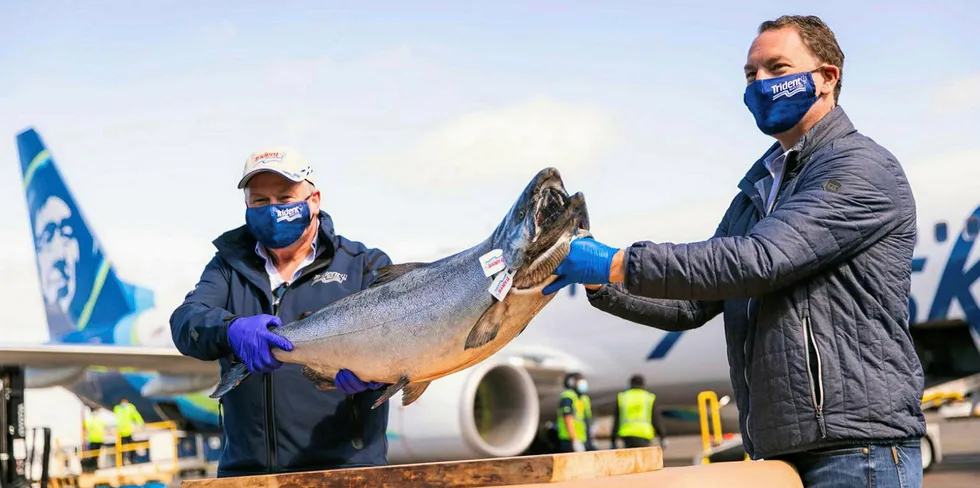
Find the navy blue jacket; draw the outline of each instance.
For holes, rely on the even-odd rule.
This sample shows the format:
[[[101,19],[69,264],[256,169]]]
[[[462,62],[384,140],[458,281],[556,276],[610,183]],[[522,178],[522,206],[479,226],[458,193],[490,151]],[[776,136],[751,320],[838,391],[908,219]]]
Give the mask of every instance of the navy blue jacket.
[[[772,179],[760,158],[748,171],[712,239],[686,244],[639,242],[626,251],[626,281],[588,294],[593,306],[635,322],[674,331],[696,328],[721,313],[724,317],[730,371],[745,448],[754,460],[815,449],[920,438],[926,431],[921,405],[924,382],[922,367],[914,349],[908,326],[912,255],[916,232],[916,208],[912,192],[900,163],[890,152],[857,131],[839,105],[822,119],[793,147],[772,212],[767,214],[758,186],[768,187]]]
[[[302,375],[301,365],[285,364],[271,374],[253,374],[222,398],[223,420],[223,450],[219,461],[218,476],[232,476],[351,467],[386,465],[388,402],[373,410],[369,408],[383,391],[367,391],[354,396],[351,403],[339,390],[321,391]],[[313,312],[345,296],[367,288],[375,277],[374,270],[391,263],[386,253],[335,234],[331,217],[321,210],[319,236],[316,259],[284,290],[277,312],[273,310],[273,297],[263,260],[255,251],[256,240],[245,226],[226,232],[213,242],[218,252],[207,265],[198,283],[170,318],[173,341],[182,354],[209,361],[218,360],[224,374],[234,357],[227,336],[227,326],[234,317],[274,313],[286,324],[297,319],[305,312]],[[363,446],[356,449],[352,442],[351,409],[356,409],[362,423]]]

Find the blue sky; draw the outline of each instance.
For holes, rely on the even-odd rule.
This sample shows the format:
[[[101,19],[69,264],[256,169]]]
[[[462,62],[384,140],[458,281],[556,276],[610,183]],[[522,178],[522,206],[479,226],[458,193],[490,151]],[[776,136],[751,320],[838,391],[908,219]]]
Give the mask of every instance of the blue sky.
[[[975,2],[821,2],[809,8],[778,2],[602,2],[602,6],[553,2],[492,2],[476,8],[471,2],[373,2],[368,6],[322,7],[320,2],[41,2],[9,1],[0,8],[0,196],[0,233],[5,251],[0,258],[0,309],[9,315],[3,320],[43,341],[46,336],[14,135],[26,126],[37,127],[100,240],[123,277],[158,290],[158,320],[165,320],[212,254],[211,238],[244,222],[244,204],[236,185],[246,154],[266,144],[292,144],[315,163],[325,203],[341,234],[387,250],[395,261],[429,259],[457,251],[482,239],[497,223],[529,178],[543,166],[558,166],[569,189],[586,193],[596,237],[621,246],[642,238],[699,239],[709,235],[748,166],[772,141],[758,131],[742,101],[744,57],[760,22],[788,12],[819,14],[834,30],[846,55],[841,103],[859,129],[893,151],[910,171],[950,161],[977,164],[980,108],[980,6]]]
[[[12,2],[0,18],[0,130],[0,162],[0,204],[11,210],[0,229],[11,249],[18,283],[35,281],[27,218],[13,136],[26,125],[39,128],[89,220],[122,273],[165,283],[176,297],[193,284],[214,236],[243,222],[243,201],[235,186],[245,154],[265,144],[293,144],[317,165],[326,207],[344,235],[384,248],[397,260],[430,258],[474,243],[493,227],[531,175],[546,164],[560,168],[570,189],[585,191],[599,237],[606,222],[711,201],[711,221],[728,201],[745,169],[772,141],[757,131],[742,101],[744,57],[759,22],[786,12],[781,5],[711,2],[688,6],[606,2],[602,7],[543,2],[495,2],[493,7],[461,6],[454,2],[374,3],[371,7],[315,8],[316,2],[207,2],[134,2],[133,7],[104,2]],[[912,6],[880,2],[825,2],[816,11],[835,31],[846,55],[841,103],[860,129],[896,153],[907,167],[932,157],[974,150],[980,79],[980,36],[969,22],[980,8],[967,1]],[[25,288],[16,303],[40,301]],[[40,321],[39,307],[23,317]],[[168,257],[141,258],[151,250]],[[173,261],[162,274],[160,259]]]

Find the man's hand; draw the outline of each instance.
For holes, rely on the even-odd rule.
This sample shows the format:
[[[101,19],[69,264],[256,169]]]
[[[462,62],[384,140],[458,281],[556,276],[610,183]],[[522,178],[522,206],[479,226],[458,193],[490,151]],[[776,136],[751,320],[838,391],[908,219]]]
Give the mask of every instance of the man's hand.
[[[234,353],[246,366],[251,373],[268,373],[280,368],[283,364],[272,355],[271,347],[277,347],[286,351],[290,351],[294,348],[287,339],[271,332],[268,327],[278,327],[282,325],[279,317],[265,314],[237,318],[232,321],[228,328],[228,339]]]
[[[555,271],[558,279],[544,288],[543,294],[549,295],[572,283],[579,283],[589,285],[599,285],[612,282],[611,275],[614,259],[621,254],[618,249],[607,246],[596,241],[591,237],[572,240],[569,253]],[[619,257],[620,267],[623,259]]]
[[[335,379],[335,386],[346,394],[351,395],[362,392],[369,389],[376,390],[384,386],[384,383],[374,382],[370,382],[366,383],[362,381],[351,371],[347,369],[340,369]]]
[[[583,442],[579,440],[574,440],[572,443],[574,452],[585,452],[585,447]]]

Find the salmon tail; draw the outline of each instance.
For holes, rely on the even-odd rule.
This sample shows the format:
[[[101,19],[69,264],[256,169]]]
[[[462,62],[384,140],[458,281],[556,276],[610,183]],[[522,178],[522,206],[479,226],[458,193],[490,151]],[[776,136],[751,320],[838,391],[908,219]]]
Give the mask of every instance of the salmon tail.
[[[219,382],[214,391],[210,394],[210,398],[219,398],[236,387],[251,374],[248,370],[244,363],[238,363],[233,366],[223,374]]]

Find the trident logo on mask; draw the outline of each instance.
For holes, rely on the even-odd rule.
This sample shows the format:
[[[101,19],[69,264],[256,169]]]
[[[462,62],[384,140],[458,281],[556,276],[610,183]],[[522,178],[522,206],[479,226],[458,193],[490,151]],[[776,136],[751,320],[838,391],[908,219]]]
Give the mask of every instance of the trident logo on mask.
[[[301,217],[302,211],[301,207],[291,207],[284,209],[276,209],[276,221],[279,222],[284,222],[282,221],[290,222],[297,219]]]
[[[791,97],[796,94],[804,92],[807,88],[805,83],[803,77],[799,77],[788,80],[772,85],[771,88],[773,95],[771,100],[775,100],[781,97]]]

